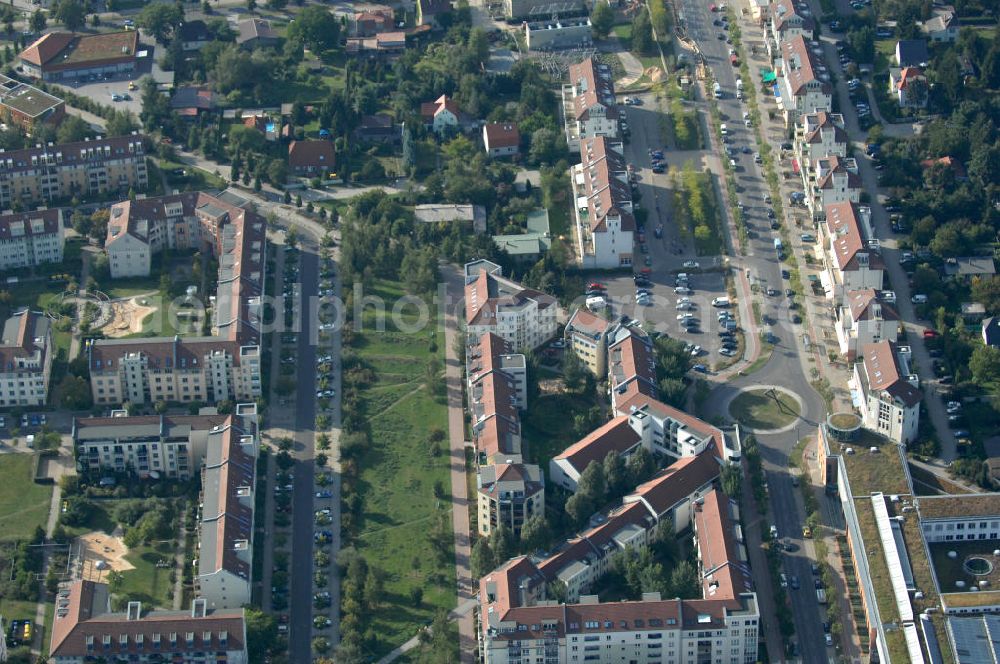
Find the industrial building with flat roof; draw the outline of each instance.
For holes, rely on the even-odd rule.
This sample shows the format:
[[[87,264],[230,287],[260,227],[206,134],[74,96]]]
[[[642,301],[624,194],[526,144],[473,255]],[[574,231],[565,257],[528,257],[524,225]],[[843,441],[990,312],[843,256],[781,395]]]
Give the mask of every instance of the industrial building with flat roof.
[[[65,102],[58,98],[33,86],[0,74],[0,121],[18,126],[29,132],[39,123],[47,122],[57,124],[65,115]]]

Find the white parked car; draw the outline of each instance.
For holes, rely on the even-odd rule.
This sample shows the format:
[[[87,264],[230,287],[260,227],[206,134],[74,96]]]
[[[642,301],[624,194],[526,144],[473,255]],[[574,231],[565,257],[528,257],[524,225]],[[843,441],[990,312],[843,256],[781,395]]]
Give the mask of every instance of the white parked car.
[[[698,262],[693,260],[683,262],[683,267],[689,269],[698,269],[700,266]]]

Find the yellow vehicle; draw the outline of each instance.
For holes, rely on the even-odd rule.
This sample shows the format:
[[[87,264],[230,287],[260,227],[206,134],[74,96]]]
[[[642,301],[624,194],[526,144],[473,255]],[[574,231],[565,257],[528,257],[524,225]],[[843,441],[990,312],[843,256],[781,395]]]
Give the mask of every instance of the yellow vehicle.
[[[132,81],[131,80],[128,84],[128,90],[133,91],[137,89],[137,88],[136,84]]]
[[[812,534],[811,530],[808,526],[804,526],[802,531],[803,533],[803,537],[807,538],[811,538]]]

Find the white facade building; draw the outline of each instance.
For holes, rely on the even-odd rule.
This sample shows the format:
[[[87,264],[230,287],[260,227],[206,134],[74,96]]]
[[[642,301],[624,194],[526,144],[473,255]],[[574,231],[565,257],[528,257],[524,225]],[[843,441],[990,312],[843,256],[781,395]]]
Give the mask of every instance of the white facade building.
[[[826,206],[822,253],[825,254],[826,270],[819,275],[827,295],[837,303],[841,303],[848,292],[869,289],[882,290],[884,275],[884,263],[877,240],[873,239],[870,208],[847,202]]]
[[[846,292],[844,305],[838,308],[838,323],[836,327],[840,353],[852,362],[866,345],[883,341],[896,342],[898,334],[900,318],[894,306],[883,298],[880,292],[873,289]]]
[[[609,65],[597,63],[592,57],[569,67],[569,84],[564,85],[562,91],[562,102],[567,145],[572,152],[578,150],[582,139],[597,137],[617,138],[620,132],[619,115],[616,103],[612,71]]]
[[[615,269],[632,266],[633,261],[635,222],[631,190],[622,144],[600,137],[580,139],[581,163],[572,168],[572,181],[575,201],[575,234],[581,265],[586,268]]]
[[[922,399],[918,378],[910,372],[911,349],[906,346],[898,346],[890,340],[867,345],[862,348],[862,358],[855,365],[851,386],[858,394],[863,422],[865,427],[897,443],[905,445],[917,439],[920,403]]]
[[[0,215],[0,270],[9,270],[27,267],[32,267],[47,263],[57,263],[62,261],[65,238],[62,209],[57,208],[31,212]]]
[[[530,289],[503,277],[501,267],[487,260],[478,260],[465,264],[465,299],[467,334],[473,338],[488,333],[496,334],[511,343],[513,348],[534,350],[555,336],[558,319],[558,303],[552,296]]]
[[[41,406],[46,405],[53,354],[50,319],[40,313],[25,310],[11,316],[4,324],[0,341],[0,407]]]
[[[776,67],[780,69],[783,78],[780,85],[780,95],[778,105],[784,117],[786,126],[791,127],[796,121],[799,115],[820,110],[830,110],[832,103],[832,87],[828,73],[821,69],[818,57],[814,55],[804,37],[796,36],[780,44]]]

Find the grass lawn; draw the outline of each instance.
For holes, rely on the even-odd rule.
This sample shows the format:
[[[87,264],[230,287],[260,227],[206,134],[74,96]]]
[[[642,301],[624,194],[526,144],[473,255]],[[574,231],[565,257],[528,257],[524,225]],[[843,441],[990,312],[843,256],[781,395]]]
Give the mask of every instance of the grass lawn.
[[[11,600],[0,598],[0,614],[4,619],[5,626],[15,619],[26,619],[35,620],[36,610],[36,603],[27,601]]]
[[[173,585],[170,581],[170,574],[174,567],[173,562],[174,550],[167,541],[153,545],[145,545],[132,549],[125,558],[136,568],[123,573],[123,581],[121,593],[133,601],[140,601],[147,605],[163,608],[172,608]],[[156,568],[156,562],[164,559],[171,563],[168,568]]]
[[[191,191],[209,189],[224,189],[228,183],[221,177],[191,165],[187,164],[164,160],[159,160],[159,167],[167,181],[168,185],[181,191]],[[174,175],[174,171],[179,172],[184,171],[184,175]]]
[[[389,320],[384,331],[375,330],[375,310],[365,310],[364,328],[351,345],[376,372],[376,381],[360,394],[369,417],[370,447],[359,462],[360,476],[358,484],[364,500],[363,514],[352,542],[370,564],[384,571],[386,598],[382,606],[367,618],[380,636],[380,651],[365,654],[375,660],[413,636],[419,626],[429,624],[438,609],[450,609],[455,606],[454,571],[451,561],[442,566],[434,560],[427,537],[438,519],[445,518],[450,527],[450,503],[435,498],[434,487],[437,482],[450,491],[446,443],[438,445],[439,454],[430,454],[428,440],[431,429],[448,430],[446,406],[431,395],[423,384],[428,362],[435,356],[443,363],[444,331],[430,326],[413,333],[397,330]],[[377,282],[372,294],[384,299],[388,310],[404,292],[399,283]],[[410,592],[418,587],[424,592],[420,607],[411,606]],[[416,320],[411,307],[402,317],[407,323]],[[430,352],[430,334],[434,334],[437,352]]]
[[[52,487],[37,484],[32,481],[32,467],[33,455],[18,453],[4,455],[0,468],[0,540],[31,538],[37,526],[44,526],[47,519],[52,493]]]
[[[792,423],[800,414],[800,406],[796,400],[784,392],[760,389],[743,392],[733,399],[729,407],[731,416],[742,424],[754,429],[766,430],[777,429]]]
[[[587,411],[596,404],[585,397],[566,393],[541,395],[522,416],[522,428],[526,460],[537,464],[547,473],[549,461],[571,444],[578,440],[571,426],[575,415]]]
[[[112,533],[115,529],[117,525],[111,515],[104,507],[106,501],[94,502],[94,509],[90,517],[83,525],[74,527],[63,526],[69,536],[75,537],[95,531],[102,531],[108,534]]]
[[[160,282],[159,273],[147,277],[125,278],[112,280],[105,292],[110,298],[114,299],[132,297],[138,295],[152,293],[159,294]]]

